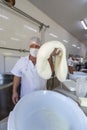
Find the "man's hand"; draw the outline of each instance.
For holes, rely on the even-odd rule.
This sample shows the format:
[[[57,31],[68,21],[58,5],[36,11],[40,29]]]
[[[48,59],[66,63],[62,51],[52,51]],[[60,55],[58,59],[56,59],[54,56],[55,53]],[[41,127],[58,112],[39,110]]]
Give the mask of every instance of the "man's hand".
[[[18,93],[17,92],[13,92],[12,99],[13,103],[16,104],[18,102],[19,98]]]
[[[13,84],[13,88],[12,92],[13,92],[12,96],[12,100],[15,105],[18,101],[19,99],[18,89],[20,84],[20,82],[21,78],[16,76],[14,76]]]

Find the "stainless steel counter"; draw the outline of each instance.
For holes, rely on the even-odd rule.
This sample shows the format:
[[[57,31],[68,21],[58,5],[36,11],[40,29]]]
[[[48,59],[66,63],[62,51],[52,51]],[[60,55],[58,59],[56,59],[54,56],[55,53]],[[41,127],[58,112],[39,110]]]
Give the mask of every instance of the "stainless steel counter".
[[[13,75],[9,74],[0,74],[0,86],[5,85],[6,85],[11,82],[13,81]]]
[[[12,89],[13,83],[11,83],[13,82],[9,83],[6,85],[4,85],[0,86],[0,120],[1,120],[8,116],[10,111],[12,110],[14,106],[12,102]]]
[[[12,91],[13,81],[12,83],[13,79],[13,75],[5,74],[0,74],[0,120],[1,120],[8,116],[10,111],[12,110],[14,106],[12,102]]]
[[[59,92],[60,93],[66,96],[71,98],[72,99],[76,102],[77,102],[77,103],[82,110],[86,115],[87,117],[87,107],[84,107],[80,106],[78,98],[75,93],[75,92],[70,91],[66,89],[60,87],[56,87],[53,91]]]
[[[0,90],[3,89],[8,88],[8,87],[13,85],[13,82],[11,82],[9,83],[4,85],[0,85]]]

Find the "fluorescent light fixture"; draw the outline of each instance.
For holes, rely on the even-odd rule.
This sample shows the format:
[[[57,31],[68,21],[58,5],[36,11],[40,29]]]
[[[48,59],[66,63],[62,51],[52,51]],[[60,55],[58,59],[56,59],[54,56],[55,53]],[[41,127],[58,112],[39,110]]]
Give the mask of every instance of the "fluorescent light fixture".
[[[77,49],[80,49],[80,47],[77,47]]]
[[[68,43],[68,41],[67,40],[63,40],[63,42]]]
[[[3,31],[5,29],[1,28],[0,27],[0,31]]]
[[[24,26],[24,27],[32,31],[37,32],[37,30],[29,26],[25,25]]]
[[[85,30],[87,30],[87,26],[85,20],[82,20],[81,23],[83,26]]]
[[[18,41],[20,41],[20,39],[12,37],[11,36],[11,40]]]
[[[74,44],[71,45],[74,47],[76,47],[76,45]]]
[[[10,19],[8,17],[0,14],[0,17],[6,19]]]
[[[52,33],[49,33],[49,35],[55,38],[58,38],[58,36]]]

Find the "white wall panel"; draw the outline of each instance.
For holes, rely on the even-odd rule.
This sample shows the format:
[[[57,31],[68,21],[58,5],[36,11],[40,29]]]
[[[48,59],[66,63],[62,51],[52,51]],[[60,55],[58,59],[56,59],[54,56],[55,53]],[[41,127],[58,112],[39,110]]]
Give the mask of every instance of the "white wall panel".
[[[16,63],[20,57],[17,57],[5,56],[5,73],[10,73],[13,67]]]
[[[0,6],[0,47],[4,47],[18,49],[27,49],[28,51],[29,47],[29,41],[32,36],[39,36],[39,37],[41,36],[39,30],[39,26],[34,23],[33,23],[27,18],[23,16],[22,16],[14,11],[12,11],[12,10],[5,7],[1,5]]]

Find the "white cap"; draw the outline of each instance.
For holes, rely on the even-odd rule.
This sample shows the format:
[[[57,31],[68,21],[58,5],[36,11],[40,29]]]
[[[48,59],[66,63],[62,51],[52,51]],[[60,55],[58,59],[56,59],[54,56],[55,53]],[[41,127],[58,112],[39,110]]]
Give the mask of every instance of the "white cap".
[[[40,46],[41,45],[41,41],[39,37],[34,36],[34,38],[33,36],[30,40],[29,46],[33,44],[39,45]]]

